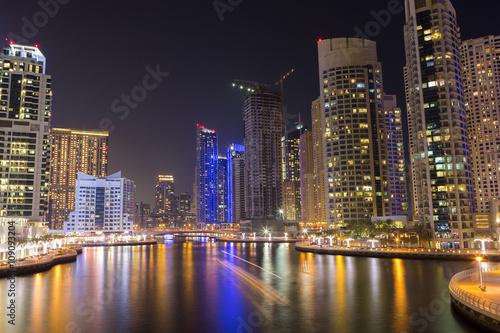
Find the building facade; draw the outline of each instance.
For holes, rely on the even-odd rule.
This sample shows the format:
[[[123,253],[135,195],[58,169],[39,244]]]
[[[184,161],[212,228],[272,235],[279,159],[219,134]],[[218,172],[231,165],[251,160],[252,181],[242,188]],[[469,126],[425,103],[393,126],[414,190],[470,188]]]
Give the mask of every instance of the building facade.
[[[474,178],[474,189],[476,201],[476,212],[482,214],[489,213],[491,200],[500,198],[500,191],[498,182],[500,178],[500,131],[499,127],[500,113],[500,36],[487,36],[480,38],[464,41],[461,48],[464,100],[467,118],[467,125],[469,133],[469,143],[471,150],[472,167]]]
[[[196,214],[198,227],[202,227],[207,224],[217,223],[218,217],[218,202],[217,197],[218,171],[218,140],[217,133],[213,130],[208,129],[203,126],[197,125],[196,168]]]
[[[132,232],[135,221],[135,182],[121,177],[121,172],[105,177],[96,177],[78,172],[75,191],[75,210],[69,214],[69,220],[64,223],[64,233],[116,232]]]
[[[170,214],[174,211],[175,191],[174,177],[171,175],[156,175],[155,196],[155,214]]]
[[[325,185],[324,158],[325,154],[323,140],[324,134],[322,116],[321,99],[319,98],[312,102],[311,109],[312,129],[313,151],[313,162],[314,184],[314,211],[309,220],[309,223],[318,223],[319,228],[320,227],[326,228],[326,208],[325,204],[328,200]]]
[[[300,175],[300,188],[301,210],[301,217],[303,222],[307,225],[315,222],[314,220],[316,216],[315,210],[314,172],[313,145],[312,131],[306,131],[300,136],[299,147]]]
[[[48,202],[48,211],[45,219],[51,229],[62,229],[64,221],[68,220],[69,212],[74,211],[75,199],[75,184],[78,171],[97,177],[104,177],[107,175],[108,155],[108,132],[58,128],[52,128],[49,135],[51,152],[50,157],[49,187]]]
[[[11,44],[0,53],[0,140],[2,144],[0,151],[0,216],[25,218],[33,222],[40,222],[44,220],[44,212],[47,207],[48,181],[49,171],[49,125],[51,117],[51,101],[52,97],[51,76],[46,74],[46,59],[37,47]]]
[[[462,85],[462,76],[460,62],[460,37],[455,10],[449,0],[405,0],[406,23],[404,29],[406,57],[405,73],[412,176],[413,214],[415,219],[428,226],[432,230],[433,246],[448,248],[470,248],[473,222],[474,197],[468,135]]]
[[[269,220],[280,218],[282,194],[282,172],[281,149],[281,139],[283,135],[283,120],[280,94],[266,91],[261,88],[255,92],[247,94],[244,98],[244,107],[243,111],[244,129],[246,191],[247,203],[246,201],[247,218]]]
[[[375,42],[354,38],[336,38],[318,42],[322,119],[325,180],[325,188],[327,197],[326,220],[330,228],[344,227],[349,223],[368,219],[374,216],[389,216],[391,204],[391,197],[389,189],[388,146],[392,141],[387,129],[383,93],[383,83],[382,66],[378,60]]]
[[[281,210],[283,211],[282,218],[289,220],[301,220],[300,175],[300,165],[299,150],[300,136],[303,131],[303,126],[299,124],[288,130],[282,138],[282,171],[283,175],[282,196],[282,205]]]
[[[219,156],[218,159],[218,174],[217,191],[218,193],[217,198],[218,202],[217,209],[217,223],[225,223],[229,221],[228,212],[228,199],[229,201],[228,192],[228,161],[227,157]]]
[[[238,223],[246,218],[246,197],[245,192],[246,188],[245,179],[245,163],[244,159],[245,149],[244,145],[232,143],[227,149],[228,169],[228,213],[229,223]]]

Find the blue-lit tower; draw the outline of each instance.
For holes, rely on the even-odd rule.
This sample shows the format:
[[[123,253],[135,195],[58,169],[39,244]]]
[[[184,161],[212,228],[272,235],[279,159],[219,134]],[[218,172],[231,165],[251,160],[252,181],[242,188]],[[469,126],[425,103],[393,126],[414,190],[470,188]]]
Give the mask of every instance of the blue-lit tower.
[[[233,223],[238,223],[246,218],[245,199],[245,184],[244,155],[245,149],[244,145],[232,143],[227,149],[227,169],[228,199],[228,222]]]
[[[196,213],[198,226],[202,227],[206,224],[217,223],[218,219],[218,202],[217,198],[218,170],[218,141],[216,131],[207,129],[203,126],[197,125],[196,166]]]
[[[224,156],[218,156],[218,182],[217,186],[218,196],[218,218],[217,223],[227,223],[228,221],[228,172],[227,174],[228,166],[228,159]]]

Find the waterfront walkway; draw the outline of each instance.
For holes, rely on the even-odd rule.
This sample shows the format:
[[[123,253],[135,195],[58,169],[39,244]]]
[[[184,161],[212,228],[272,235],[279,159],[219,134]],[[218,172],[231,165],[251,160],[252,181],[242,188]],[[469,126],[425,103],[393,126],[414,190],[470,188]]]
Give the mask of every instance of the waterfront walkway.
[[[483,286],[486,286],[485,291],[481,291],[480,286],[479,268],[464,271],[457,274],[451,279],[449,287],[453,307],[461,314],[475,323],[492,332],[500,332],[500,265],[490,266],[485,266],[483,263],[482,274]]]
[[[224,242],[241,243],[294,243],[300,241],[299,239],[290,238],[286,239],[283,237],[276,237],[271,239],[270,241],[268,237],[255,237],[255,240],[253,237],[245,238],[246,239],[231,237],[216,237],[215,239],[218,241]]]
[[[446,249],[442,249],[438,250],[434,249],[412,248],[381,248],[359,247],[352,247],[319,245],[311,245],[310,242],[302,242],[294,244],[297,251],[310,252],[321,254],[326,254],[352,256],[376,257],[389,258],[418,259],[458,260],[474,260],[478,255],[489,261],[500,261],[500,251],[484,251],[473,249],[464,249],[460,250]]]

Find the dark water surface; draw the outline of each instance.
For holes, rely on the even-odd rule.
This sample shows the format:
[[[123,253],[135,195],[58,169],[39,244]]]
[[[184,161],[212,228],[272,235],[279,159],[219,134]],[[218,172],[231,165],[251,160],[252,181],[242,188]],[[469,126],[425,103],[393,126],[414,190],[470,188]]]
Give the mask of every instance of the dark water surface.
[[[206,238],[191,238],[165,242],[156,246],[96,248],[85,248],[76,262],[57,266],[47,272],[16,278],[16,326],[8,325],[6,313],[8,280],[0,279],[1,332],[245,332],[458,332],[482,332],[479,328],[458,316],[450,307],[447,288],[450,278],[459,271],[474,267],[472,262],[362,258],[311,254],[295,251],[293,244],[241,244],[215,243]]]

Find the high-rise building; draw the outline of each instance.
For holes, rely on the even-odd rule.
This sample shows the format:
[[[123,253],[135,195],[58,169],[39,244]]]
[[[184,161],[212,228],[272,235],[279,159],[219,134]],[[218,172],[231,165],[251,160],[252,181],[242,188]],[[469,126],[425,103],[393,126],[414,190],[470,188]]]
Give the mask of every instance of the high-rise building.
[[[64,222],[68,220],[68,216],[69,212],[73,211],[75,206],[75,184],[78,171],[97,177],[103,177],[107,175],[108,139],[109,132],[59,128],[52,128],[49,135],[51,152],[50,159],[48,210],[45,219],[48,222],[51,229],[62,229]]]
[[[138,226],[139,228],[143,229],[147,229],[148,227],[148,220],[150,217],[151,213],[152,213],[150,204],[141,202],[137,202],[139,203],[136,203],[136,218],[135,222]]]
[[[469,135],[477,212],[483,214],[490,212],[490,202],[494,199],[500,199],[500,191],[498,183],[500,176],[500,131],[499,127],[500,109],[500,36],[490,36],[464,41],[461,48],[461,52],[464,98]]]
[[[314,181],[314,170],[313,147],[313,139],[311,131],[306,131],[300,136],[299,147],[300,175],[300,185],[301,213],[302,221],[307,224],[313,222],[316,216],[315,212]]]
[[[218,159],[218,174],[217,191],[218,193],[217,198],[218,202],[217,209],[217,222],[222,223],[227,223],[229,219],[228,216],[228,172],[228,161],[227,157],[219,156]]]
[[[314,184],[314,214],[309,218],[309,222],[320,223],[319,227],[326,227],[326,210],[325,203],[327,202],[327,198],[325,190],[324,155],[325,156],[323,140],[324,135],[321,103],[321,99],[319,98],[312,102],[311,109],[312,129],[313,151],[313,162]]]
[[[462,77],[460,63],[460,37],[455,10],[449,0],[405,0],[406,23],[404,28],[406,57],[405,74],[412,174],[412,188],[414,217],[431,228],[433,239],[433,246],[464,248],[470,247],[474,204],[470,155],[467,126],[462,87]]]
[[[244,145],[232,143],[227,149],[228,169],[228,211],[229,223],[238,223],[246,218],[245,172],[245,166],[244,157],[245,149]]]
[[[101,232],[132,232],[135,218],[135,182],[121,177],[121,172],[116,173],[105,177],[97,177],[78,172],[76,183],[75,196],[75,210],[69,214],[69,220],[64,222],[64,231],[68,233]]]
[[[354,38],[336,38],[318,42],[322,116],[324,136],[323,140],[325,156],[324,158],[325,184],[327,191],[327,220],[329,227],[342,227],[351,222],[361,221],[374,216],[387,216],[391,214],[392,198],[390,192],[390,174],[387,163],[389,157],[388,148],[397,145],[386,125],[386,117],[384,104],[382,66],[377,59],[376,42]]]
[[[175,191],[174,178],[172,175],[156,175],[155,198],[155,214],[172,214],[174,210]]]
[[[218,169],[218,140],[217,133],[213,130],[208,129],[203,126],[197,125],[196,168],[196,213],[198,226],[202,227],[206,224],[217,223],[218,203],[217,197]]]
[[[13,217],[22,217],[34,222],[40,222],[44,220],[44,212],[47,207],[48,179],[49,171],[49,125],[51,117],[51,101],[52,97],[51,82],[51,76],[46,74],[46,59],[37,47],[11,44],[0,53],[0,140],[2,144],[0,155],[0,216]]]
[[[385,129],[387,136],[387,143],[385,148],[387,156],[386,165],[382,166],[388,171],[385,187],[388,193],[385,199],[389,204],[386,207],[386,216],[391,216],[404,215],[408,214],[408,201],[407,188],[405,154],[403,130],[402,117],[402,111],[397,105],[397,100],[395,95],[388,95],[384,94],[384,107]]]
[[[176,197],[177,203],[176,207],[176,212],[179,214],[187,214],[191,213],[191,196],[190,194],[186,192],[187,193],[182,193],[177,196]]]
[[[301,214],[300,181],[300,171],[299,148],[300,136],[303,131],[303,127],[302,124],[298,124],[286,132],[282,139],[282,171],[283,175],[282,196],[282,204],[281,211],[284,219],[289,220],[301,220]]]
[[[283,135],[283,124],[280,94],[266,91],[262,88],[248,94],[244,98],[244,108],[243,113],[244,123],[245,169],[247,189],[246,191],[247,201],[246,207],[247,211],[247,218],[252,219],[267,220],[281,218],[280,214],[282,195],[282,172],[281,149],[281,139]]]

